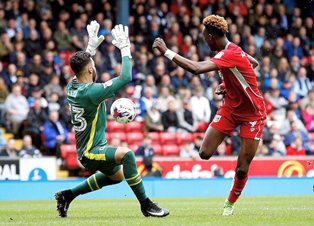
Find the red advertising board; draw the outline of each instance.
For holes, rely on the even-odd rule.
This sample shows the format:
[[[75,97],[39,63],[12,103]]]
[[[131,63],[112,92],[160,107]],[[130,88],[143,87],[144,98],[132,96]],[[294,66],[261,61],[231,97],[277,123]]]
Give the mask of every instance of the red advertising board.
[[[155,159],[153,166],[153,170],[159,170],[162,172],[162,176],[166,178],[208,178],[215,177],[214,173],[219,167],[223,177],[233,177],[237,158],[220,159],[216,158],[207,161],[199,160],[171,160]],[[310,177],[314,177],[314,157],[292,158],[258,158],[254,159],[251,165],[249,173],[250,176],[265,177],[273,176],[282,177],[290,177],[294,176],[299,177],[305,176]],[[142,176],[148,173],[141,161],[138,161],[137,164]]]

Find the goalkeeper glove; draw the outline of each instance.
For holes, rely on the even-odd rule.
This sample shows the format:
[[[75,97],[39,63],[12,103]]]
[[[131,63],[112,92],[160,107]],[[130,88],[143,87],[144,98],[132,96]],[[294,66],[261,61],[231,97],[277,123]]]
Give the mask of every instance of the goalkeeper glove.
[[[116,25],[111,31],[113,37],[112,44],[118,48],[120,49],[122,57],[127,56],[130,58],[132,58],[131,54],[130,45],[129,34],[129,30],[127,26],[122,27],[124,26],[122,24]]]
[[[88,45],[86,49],[86,52],[90,53],[93,57],[96,53],[96,50],[99,45],[103,42],[104,38],[104,36],[102,35],[98,37],[97,34],[98,36],[99,27],[100,27],[96,20],[92,20],[88,26],[87,24],[87,29],[89,38]]]

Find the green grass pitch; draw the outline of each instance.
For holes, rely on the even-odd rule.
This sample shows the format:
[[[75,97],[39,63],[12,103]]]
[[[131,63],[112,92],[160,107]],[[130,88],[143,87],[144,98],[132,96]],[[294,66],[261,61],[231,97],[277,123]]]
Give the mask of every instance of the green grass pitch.
[[[68,214],[68,218],[62,219],[57,216],[55,201],[10,201],[0,202],[0,225],[107,225],[146,225],[150,226],[157,225],[198,225],[284,225],[314,225],[314,196],[287,196],[285,197],[242,197],[236,205],[235,215],[231,217],[225,217],[221,216],[224,198],[205,198],[155,199],[160,205],[169,209],[171,213],[167,218],[146,218],[141,215],[138,203],[135,199],[113,199],[91,200],[77,200],[72,203]]]

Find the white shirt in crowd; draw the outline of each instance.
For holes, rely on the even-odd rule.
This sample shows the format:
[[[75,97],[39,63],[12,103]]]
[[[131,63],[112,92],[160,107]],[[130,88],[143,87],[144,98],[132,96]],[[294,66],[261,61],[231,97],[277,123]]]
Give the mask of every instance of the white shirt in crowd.
[[[209,100],[206,97],[202,96],[200,97],[196,96],[192,96],[191,101],[190,99],[191,109],[194,114],[195,114],[197,121],[202,122],[209,122],[210,120],[211,112]]]

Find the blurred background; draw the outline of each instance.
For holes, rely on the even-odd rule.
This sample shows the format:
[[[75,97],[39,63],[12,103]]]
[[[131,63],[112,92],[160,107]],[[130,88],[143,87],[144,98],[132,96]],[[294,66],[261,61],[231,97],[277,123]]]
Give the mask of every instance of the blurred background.
[[[208,15],[217,14],[226,18],[229,24],[228,38],[261,63],[256,69],[258,84],[264,95],[268,114],[263,138],[250,171],[252,177],[314,177],[314,149],[314,9],[313,1],[279,0],[192,0],[188,1],[176,0],[163,1],[149,0],[120,0],[116,1],[98,0],[77,1],[55,0],[14,0],[0,2],[0,180],[24,180],[28,181],[64,179],[89,176],[92,172],[84,170],[77,160],[74,137],[64,87],[74,77],[69,65],[69,59],[75,51],[85,50],[88,39],[86,25],[92,20],[97,20],[100,25],[99,35],[105,35],[105,40],[98,50],[94,59],[98,73],[98,82],[105,82],[119,75],[121,68],[121,58],[119,50],[112,45],[110,31],[115,24],[122,23],[129,26],[133,61],[132,82],[113,98],[106,101],[108,117],[106,135],[109,145],[130,147],[136,154],[139,170],[143,176],[170,178],[194,178],[233,177],[236,159],[240,145],[237,128],[219,147],[214,158],[209,161],[201,161],[197,154],[205,131],[221,104],[222,96],[213,94],[220,81],[217,71],[194,76],[161,56],[154,56],[151,47],[155,37],[162,37],[173,51],[195,61],[209,60],[214,54],[205,43],[202,37],[202,19]],[[110,120],[109,109],[114,99],[126,96],[135,102],[138,114],[134,122],[123,125]]]

